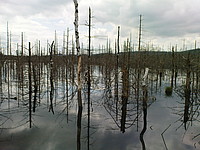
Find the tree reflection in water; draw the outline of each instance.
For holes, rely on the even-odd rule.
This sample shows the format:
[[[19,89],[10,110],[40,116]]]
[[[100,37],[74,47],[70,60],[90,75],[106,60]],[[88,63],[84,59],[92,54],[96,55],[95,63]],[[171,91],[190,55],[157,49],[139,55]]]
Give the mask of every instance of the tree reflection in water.
[[[200,137],[198,130],[200,118],[199,119],[200,94],[191,81],[191,73],[189,82],[184,83],[190,83],[190,86],[177,86],[181,83],[178,80],[176,89],[174,89],[182,99],[175,96],[171,97],[172,101],[165,97],[161,100],[157,100],[155,104],[151,98],[150,85],[144,88],[140,82],[140,89],[138,105],[138,113],[137,110],[137,101],[135,96],[136,80],[135,74],[136,70],[132,69],[129,70],[129,78],[126,71],[118,73],[118,79],[116,77],[115,71],[122,68],[110,68],[107,66],[108,71],[104,71],[106,67],[90,67],[94,74],[91,74],[91,96],[90,123],[88,126],[87,114],[87,101],[83,101],[83,105],[82,109],[76,107],[77,103],[77,91],[74,85],[73,91],[74,99],[71,99],[72,91],[72,82],[70,79],[66,80],[66,68],[54,61],[53,67],[57,74],[50,70],[50,64],[43,64],[40,77],[41,91],[37,90],[37,95],[41,94],[41,101],[40,106],[36,100],[36,108],[33,114],[34,102],[34,97],[32,97],[31,120],[32,129],[29,129],[29,92],[28,63],[17,62],[12,65],[16,67],[9,67],[10,71],[9,79],[12,83],[13,89],[18,89],[10,91],[10,103],[8,106],[8,94],[7,87],[8,83],[7,66],[9,62],[0,64],[0,73],[1,77],[0,84],[0,102],[0,122],[1,128],[0,141],[0,148],[10,144],[16,147],[20,145],[19,139],[24,140],[21,135],[27,134],[28,143],[38,142],[39,139],[46,138],[46,142],[51,140],[53,146],[58,142],[63,142],[65,149],[70,147],[69,141],[73,143],[73,149],[77,146],[81,144],[80,149],[86,149],[87,145],[85,141],[90,137],[90,148],[101,149],[101,147],[114,149],[118,143],[124,149],[128,144],[129,148],[138,149],[148,149],[147,147],[152,146],[151,143],[158,136],[160,141],[155,142],[161,150],[164,146],[159,131],[162,132],[162,122],[156,122],[146,119],[158,116],[152,116],[152,108],[159,111],[161,118],[165,110],[169,111],[169,107],[162,107],[159,104],[164,104],[168,102],[172,105],[178,105],[172,109],[176,115],[172,115],[168,114],[170,118],[166,120],[164,127],[169,127],[168,125],[172,124],[165,134],[164,135],[168,149],[173,149],[173,145],[169,139],[174,136],[178,137],[182,137],[183,130],[187,129],[184,135],[186,140],[191,137],[189,146],[199,148],[198,142]],[[54,114],[48,112],[51,101],[53,102],[50,97],[54,98],[53,88],[58,88],[56,105],[53,108]],[[63,92],[63,89],[66,84],[62,84],[63,81],[68,82],[69,96],[69,100],[66,102],[66,92]],[[32,64],[32,75],[37,74],[32,79],[38,81],[37,68],[36,64]],[[115,91],[116,79],[118,83],[119,98],[116,102]],[[126,85],[129,85],[127,102],[122,95],[126,96]],[[58,79],[58,86],[51,88],[51,85],[54,85],[54,78]],[[186,149],[184,143],[180,140],[181,149]],[[137,113],[139,122],[139,132],[136,131],[137,127]],[[88,89],[83,89],[82,93],[86,94]],[[150,81],[150,76],[148,76],[146,86]],[[149,138],[151,134],[155,134],[155,138]],[[68,70],[68,77],[71,73],[69,67]],[[35,83],[33,81],[32,88],[34,90]],[[173,133],[176,128],[180,132]],[[186,71],[185,78],[185,82],[188,76]],[[89,127],[89,134],[87,134],[87,127]],[[176,125],[181,122],[180,128]],[[148,124],[152,129],[148,130]],[[13,76],[13,72],[16,72],[15,77]],[[49,95],[50,101],[46,100]],[[159,117],[154,119],[159,121]],[[190,130],[194,134],[189,134]],[[175,117],[174,121],[170,119]],[[105,145],[110,143],[114,145]],[[177,118],[178,122],[174,123]],[[129,83],[125,83],[126,79]],[[27,144],[23,145],[27,148]],[[110,85],[105,85],[105,82]],[[86,84],[82,86],[87,87]],[[186,94],[190,91],[189,95]],[[106,73],[111,75],[105,75]],[[6,77],[6,83],[4,77]],[[159,93],[161,97],[163,95]],[[78,109],[78,115],[76,113]],[[115,146],[113,143],[117,143]]]
[[[186,60],[185,61],[186,76],[185,80],[185,84],[182,85],[176,88],[175,90],[179,97],[181,97],[181,98],[183,102],[181,103],[179,108],[172,108],[175,114],[180,116],[181,117],[177,120],[180,121],[181,121],[181,123],[177,130],[183,125],[186,133],[189,129],[189,127],[192,127],[195,122],[198,123],[200,122],[200,116],[199,118],[200,108],[200,93],[198,89],[195,89],[194,79],[192,82],[191,75],[192,67],[192,63],[190,59],[190,54],[188,54],[188,56]],[[193,137],[192,140],[199,138],[200,138],[200,133],[196,133]],[[195,83],[198,84],[198,82]],[[198,87],[198,85],[195,86]],[[194,74],[193,77],[194,78]],[[181,112],[180,110],[181,108]],[[195,144],[196,146],[196,143]]]
[[[147,68],[146,68],[144,77],[143,78],[142,88],[143,92],[143,100],[142,98],[143,104],[142,103],[143,113],[143,128],[140,134],[140,140],[142,144],[142,149],[145,150],[146,150],[146,148],[143,136],[147,129],[147,108],[148,92],[146,82],[146,81],[148,74],[149,69]]]

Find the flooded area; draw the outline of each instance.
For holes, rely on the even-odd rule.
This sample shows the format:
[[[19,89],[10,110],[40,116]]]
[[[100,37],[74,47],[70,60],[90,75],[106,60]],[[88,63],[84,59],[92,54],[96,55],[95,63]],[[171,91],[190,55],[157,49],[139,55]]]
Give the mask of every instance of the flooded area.
[[[80,1],[76,0],[70,1],[28,1],[1,0],[0,51],[0,150],[200,150],[200,65],[199,18],[196,14],[199,9],[194,9],[194,6],[199,6],[197,0],[188,2],[184,1],[142,1],[100,1]]]
[[[200,149],[200,94],[196,78],[191,76],[188,96],[186,83],[187,81],[187,73],[178,69],[177,76],[174,80],[173,92],[171,96],[165,95],[165,88],[171,85],[171,75],[170,70],[162,70],[162,73],[150,68],[146,77],[145,85],[139,81],[139,78],[143,79],[146,71],[142,70],[140,76],[137,76],[138,73],[136,69],[129,69],[126,75],[126,68],[110,68],[107,66],[91,66],[91,83],[90,92],[88,95],[88,75],[84,67],[81,75],[82,89],[81,94],[83,107],[80,114],[77,97],[77,79],[76,66],[72,65],[62,65],[53,64],[53,68],[50,64],[32,62],[30,71],[28,63],[20,64],[15,61],[3,61],[0,67],[0,150],[45,150],[73,150],[79,148],[85,150],[87,149],[104,150],[195,150]]]

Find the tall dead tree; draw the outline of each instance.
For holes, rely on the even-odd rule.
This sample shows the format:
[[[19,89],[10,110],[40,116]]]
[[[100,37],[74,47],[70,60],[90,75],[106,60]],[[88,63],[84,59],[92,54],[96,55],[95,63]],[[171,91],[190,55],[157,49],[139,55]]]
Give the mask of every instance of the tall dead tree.
[[[174,81],[174,72],[175,68],[174,61],[175,54],[174,53],[174,45],[172,48],[172,68],[171,81],[171,86],[173,89]]]
[[[148,92],[146,82],[146,81],[148,74],[149,69],[147,67],[145,70],[145,73],[143,77],[142,89],[143,91],[143,97],[142,102],[143,102],[142,106],[143,110],[143,128],[140,134],[140,140],[142,145],[142,149],[145,150],[146,150],[146,148],[144,138],[144,133],[146,132],[147,126],[147,108]]]
[[[127,44],[125,41],[124,46],[124,59],[122,69],[122,98],[121,96],[122,100],[122,106],[121,111],[122,109],[121,122],[121,130],[124,134],[126,127],[125,128],[126,123],[127,111],[127,107],[129,95],[129,67],[129,42],[127,39]]]
[[[55,29],[55,37],[54,50],[54,55],[58,54],[57,53],[57,34]]]
[[[10,33],[10,37],[9,42],[10,46],[9,47],[10,51],[10,55],[12,55],[12,49],[11,51],[12,46],[11,43],[12,45],[11,40],[11,30]]]
[[[65,55],[66,54],[65,49],[65,30],[63,33],[63,42],[62,55]]]
[[[41,96],[40,98],[41,90],[40,81],[41,83],[40,79],[41,81],[42,68],[41,61],[41,57],[40,56],[42,56],[42,50],[40,42],[40,41],[39,39],[39,73],[38,74],[39,78],[38,81],[39,79],[38,84],[38,86],[39,90],[38,88],[39,92],[38,90],[39,94],[38,96],[39,100],[39,104],[40,102]]]
[[[31,124],[32,120],[31,117],[32,119],[32,87],[31,72],[31,44],[29,41],[29,66],[28,70],[29,84],[29,126],[31,129],[32,126],[32,122]]]
[[[189,120],[190,115],[189,111],[191,102],[190,100],[191,90],[190,86],[191,82],[190,75],[191,77],[191,65],[190,54],[189,52],[187,57],[186,64],[186,83],[184,91],[185,102],[184,113],[184,117],[183,121],[185,129],[186,131],[187,127],[187,123]]]
[[[54,115],[53,102],[54,89],[53,78],[53,57],[52,59],[53,55],[52,57],[53,53],[54,41],[53,41],[50,47],[50,51],[49,49],[50,53],[49,51],[50,55],[50,87],[51,85],[50,94],[50,103],[49,112],[51,110]]]
[[[1,35],[0,38],[0,54],[3,54],[1,43]]]
[[[49,53],[49,44],[47,39],[47,52],[46,54],[48,57]]]
[[[137,108],[137,130],[138,132],[139,122],[139,97],[140,93],[139,95],[140,91],[140,76],[141,68],[140,70],[141,64],[141,57],[140,53],[141,49],[141,43],[142,27],[142,15],[140,15],[139,20],[140,20],[139,31],[139,39],[138,48],[139,54],[138,52],[138,57],[137,62],[138,60],[137,65],[137,73],[136,88],[136,92]]]
[[[69,108],[69,97],[68,99],[69,95],[68,91],[69,93],[68,89],[69,91],[68,82],[68,66],[69,62],[68,64],[69,60],[68,51],[69,37],[69,28],[67,28],[67,41],[66,45],[67,43],[66,48],[66,57],[67,55],[66,59],[67,57],[66,64],[66,96],[67,110],[67,124],[68,122],[68,116],[69,110],[68,112]]]
[[[78,18],[79,20],[78,13],[78,4],[77,0],[72,0],[74,1],[75,11],[75,19],[74,23],[75,29],[76,45],[77,54],[78,58],[78,71],[77,69],[78,75],[78,110],[77,127],[77,150],[80,150],[81,148],[81,143],[80,139],[81,135],[81,124],[82,110],[82,106],[81,89],[81,62],[80,45],[79,39],[78,22]]]
[[[7,73],[7,79],[8,93],[8,109],[10,109],[10,71],[11,67],[10,69],[10,64],[11,63],[7,62],[7,70],[8,68]]]
[[[81,91],[81,61],[80,46],[79,38],[78,23],[78,4],[77,0],[74,0],[75,8],[75,22],[74,20],[75,29],[76,45],[77,54],[78,58],[78,71],[77,69],[78,73],[78,106],[81,107],[82,107]]]
[[[24,46],[23,48],[24,43],[23,38],[24,40],[23,33],[22,31],[21,36],[21,56],[23,56],[23,52]]]
[[[119,88],[118,90],[118,77],[119,79],[118,74],[119,60],[119,48],[120,50],[119,44],[120,30],[120,26],[118,26],[118,30],[117,43],[117,47],[115,52],[116,54],[116,58],[115,73],[115,95],[116,109],[116,120],[118,120],[118,107],[119,95],[118,97],[119,93],[118,95]]]
[[[140,15],[140,19],[139,32],[139,40],[138,51],[142,50],[141,49],[141,43],[142,29],[142,15]]]
[[[8,21],[7,24],[7,55],[9,55],[9,34]]]
[[[88,82],[87,80],[88,88],[88,130],[87,134],[88,138],[88,144],[87,142],[88,150],[89,150],[90,140],[89,136],[90,138],[90,90],[91,86],[90,73],[90,57],[91,53],[90,55],[91,47],[91,10],[89,6],[89,26],[88,24],[89,28],[89,41],[88,56]]]
[[[74,60],[75,56],[75,52],[74,54],[75,49],[73,35],[72,36],[72,51],[71,64],[71,73],[72,87],[72,94],[71,95],[73,99],[74,95],[74,87],[75,79],[74,81],[75,77],[75,71],[74,66],[75,58]]]
[[[32,66],[33,70],[33,76],[34,90],[33,89],[34,93],[33,104],[33,111],[34,113],[36,109],[37,95],[38,89],[37,76],[36,78],[37,74],[37,69],[36,65],[33,64],[33,68]]]

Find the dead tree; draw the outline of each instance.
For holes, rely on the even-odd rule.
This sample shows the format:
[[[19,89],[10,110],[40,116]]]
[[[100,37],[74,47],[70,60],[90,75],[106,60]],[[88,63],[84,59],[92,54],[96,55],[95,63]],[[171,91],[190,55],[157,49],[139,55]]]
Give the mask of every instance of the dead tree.
[[[9,55],[9,34],[8,21],[7,24],[7,55]]]
[[[67,110],[67,123],[69,119],[68,118],[69,114],[68,116],[69,112],[69,93],[68,89],[69,91],[68,80],[68,72],[69,60],[68,51],[69,37],[69,28],[67,28],[67,38],[66,53],[66,57],[67,55],[66,59],[67,57],[66,62],[66,96]]]
[[[38,85],[36,75],[36,71],[37,67],[34,65],[33,66],[33,73],[34,87],[34,94],[33,107],[33,112],[35,112],[37,99]]]
[[[10,53],[9,55],[11,56],[12,54],[12,50],[11,50],[12,48],[12,44],[11,37],[12,39],[11,32],[10,30],[10,37],[9,41],[10,47],[9,45]]]
[[[78,18],[79,20],[78,13],[78,4],[77,0],[74,0],[75,12],[75,19],[74,23],[75,29],[76,45],[77,54],[78,58],[78,71],[77,69],[78,77],[78,110],[77,127],[77,150],[80,150],[81,148],[81,143],[80,139],[81,135],[81,126],[82,110],[82,106],[81,89],[81,62],[80,45],[79,39],[78,22]]]
[[[138,132],[139,122],[139,103],[140,87],[140,76],[141,68],[140,70],[141,64],[141,54],[140,56],[141,48],[141,44],[142,28],[142,20],[141,22],[142,18],[142,15],[140,15],[139,20],[140,18],[139,33],[139,40],[138,51],[139,52],[138,55],[137,61],[138,59],[137,66],[137,70],[136,74],[137,72],[136,87],[136,93],[137,109],[137,130]]]
[[[146,150],[146,148],[143,136],[144,136],[145,131],[146,133],[147,125],[147,107],[148,93],[147,88],[146,81],[148,74],[149,69],[147,68],[146,67],[145,73],[143,77],[142,89],[143,91],[143,100],[142,98],[143,106],[142,104],[143,108],[143,128],[140,134],[140,140],[142,145],[142,149],[145,150]]]
[[[190,101],[190,95],[191,91],[190,86],[191,81],[190,80],[191,68],[190,57],[188,53],[188,57],[186,61],[186,70],[187,68],[186,73],[187,71],[186,76],[186,83],[184,92],[185,94],[185,103],[184,112],[184,116],[183,123],[184,121],[185,130],[187,129],[186,125],[189,119],[189,115]]]
[[[116,120],[118,120],[118,104],[119,98],[118,94],[119,88],[118,90],[119,86],[118,88],[118,81],[119,83],[118,78],[119,78],[118,75],[119,61],[119,39],[120,33],[119,35],[120,31],[120,26],[118,26],[118,33],[117,44],[117,48],[115,48],[116,61],[115,70],[115,90],[114,94],[115,92],[114,96],[116,105]]]
[[[39,41],[39,68],[38,77],[39,75],[38,82],[38,89],[39,95],[38,96],[39,102],[40,104],[41,97],[40,96],[41,92],[41,88],[40,83],[42,71],[41,72],[42,68],[41,61],[42,51],[40,43],[40,39]]]
[[[55,29],[55,37],[54,50],[54,55],[58,54],[57,53],[57,34]]]
[[[23,48],[24,43],[23,38],[24,40],[23,33],[22,31],[21,36],[21,56],[23,56],[24,46]]]
[[[29,82],[29,126],[31,129],[32,126],[32,122],[31,124],[32,120],[31,118],[32,116],[32,87],[31,72],[31,44],[29,41],[29,64],[28,62],[29,66],[28,70]]]
[[[174,83],[174,69],[175,71],[174,67],[175,69],[174,62],[174,54],[175,56],[174,51],[174,45],[172,48],[172,68],[171,81],[171,86],[173,89],[173,83],[174,85],[173,81]]]
[[[122,106],[121,111],[122,109],[121,125],[121,130],[124,134],[125,130],[125,128],[127,112],[127,106],[129,94],[129,87],[130,89],[129,84],[129,63],[127,53],[129,49],[129,43],[127,39],[127,46],[125,42],[124,49],[124,63],[122,67],[122,98],[121,96],[122,100]]]
[[[90,53],[91,49],[90,51],[91,47],[91,10],[89,6],[89,26],[88,24],[89,28],[89,42],[88,57],[88,78],[87,82],[88,88],[88,128],[87,135],[88,139],[87,144],[88,150],[89,150],[90,140],[89,136],[90,138],[90,102],[91,104],[90,99],[90,94],[91,82],[90,75],[91,77],[90,64],[90,55],[91,55]]]
[[[53,78],[53,58],[52,57],[53,53],[54,41],[53,41],[50,48],[50,87],[51,85],[50,94],[50,104],[49,111],[53,111],[52,112],[54,115],[53,102],[54,89]]]

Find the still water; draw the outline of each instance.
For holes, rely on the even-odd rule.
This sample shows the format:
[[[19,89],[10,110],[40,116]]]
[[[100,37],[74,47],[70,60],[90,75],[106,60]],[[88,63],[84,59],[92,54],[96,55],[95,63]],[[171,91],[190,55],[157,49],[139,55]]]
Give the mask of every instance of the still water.
[[[0,140],[0,150],[73,150],[77,149],[77,142],[80,140],[82,150],[90,149],[101,150],[172,150],[195,150],[200,149],[200,124],[199,109],[200,103],[199,94],[197,89],[191,92],[190,103],[187,107],[182,86],[185,82],[184,73],[178,72],[177,84],[171,96],[165,96],[165,87],[170,85],[170,72],[165,70],[161,78],[157,78],[154,70],[149,71],[147,84],[147,98],[145,102],[142,88],[136,89],[137,82],[134,70],[129,72],[128,85],[128,98],[125,106],[122,97],[124,81],[122,79],[123,75],[119,68],[117,83],[116,80],[114,70],[106,70],[109,68],[93,66],[91,77],[91,102],[88,106],[87,87],[87,75],[84,71],[82,74],[82,91],[83,111],[81,117],[81,124],[78,125],[78,118],[76,68],[72,66],[67,67],[59,66],[52,68],[47,64],[32,64],[31,79],[31,83],[29,76],[28,65],[15,63],[3,62],[0,69]],[[118,86],[118,99],[116,99],[116,82]],[[80,139],[77,139],[78,131],[80,135]],[[78,130],[78,126],[82,127]]]

